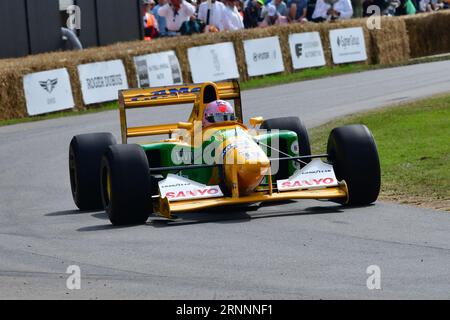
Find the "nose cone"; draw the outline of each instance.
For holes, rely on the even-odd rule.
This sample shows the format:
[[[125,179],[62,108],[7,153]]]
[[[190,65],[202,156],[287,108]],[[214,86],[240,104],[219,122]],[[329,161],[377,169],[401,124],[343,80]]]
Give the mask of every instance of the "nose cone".
[[[261,182],[265,175],[269,173],[270,162],[267,160],[266,162],[252,163],[243,164],[238,166],[238,182],[239,192],[241,195],[245,195],[254,191],[254,190]]]
[[[227,186],[231,191],[233,182],[233,165],[236,169],[239,194],[244,195],[251,193],[261,182],[265,175],[269,174],[270,162],[266,155],[257,144],[251,141],[251,143],[241,144],[241,147],[231,149],[226,152],[224,159],[225,180]]]

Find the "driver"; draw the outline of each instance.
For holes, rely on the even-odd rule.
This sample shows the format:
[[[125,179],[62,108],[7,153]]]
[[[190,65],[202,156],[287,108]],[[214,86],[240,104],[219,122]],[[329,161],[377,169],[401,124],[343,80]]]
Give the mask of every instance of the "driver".
[[[226,101],[222,100],[216,100],[211,102],[205,107],[202,121],[203,127],[209,126],[215,123],[227,121],[232,121],[236,119],[234,109],[230,103]]]

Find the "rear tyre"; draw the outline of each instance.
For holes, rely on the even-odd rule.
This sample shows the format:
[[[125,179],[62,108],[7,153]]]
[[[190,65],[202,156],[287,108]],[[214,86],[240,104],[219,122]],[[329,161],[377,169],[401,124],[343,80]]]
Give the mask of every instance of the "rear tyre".
[[[110,146],[106,151],[102,159],[101,166],[101,192],[103,204],[110,220],[113,225],[123,225],[144,224],[153,210],[152,204],[151,179],[148,160],[144,150],[138,145],[131,144],[127,145],[118,145]]]
[[[282,117],[280,118],[268,119],[263,122],[260,127],[261,129],[265,129],[269,131],[273,129],[294,131],[297,135],[299,147],[299,156],[307,156],[311,155],[311,150],[309,138],[308,133],[306,128],[302,122],[298,117]],[[290,176],[289,169],[289,161],[282,161],[279,165],[279,170],[275,177],[277,179],[285,179]],[[284,141],[280,141],[280,150],[284,153],[288,153],[288,148]],[[311,159],[302,159],[303,162],[309,162]],[[284,157],[286,156],[280,153],[280,157]],[[300,167],[304,167],[304,164],[301,164]]]
[[[367,205],[376,201],[379,194],[381,181],[381,173],[378,153],[376,144],[372,134],[366,126],[362,125],[349,125],[347,126],[339,127],[332,130],[329,136],[327,148],[328,160],[333,166],[336,176],[338,180],[345,180],[349,191],[349,197],[347,205]]]
[[[110,133],[93,133],[74,136],[71,141],[69,149],[69,171],[72,196],[77,207],[81,210],[94,210],[103,208],[101,197],[99,177],[100,169],[100,164],[102,156],[108,146],[117,144],[114,136]]]

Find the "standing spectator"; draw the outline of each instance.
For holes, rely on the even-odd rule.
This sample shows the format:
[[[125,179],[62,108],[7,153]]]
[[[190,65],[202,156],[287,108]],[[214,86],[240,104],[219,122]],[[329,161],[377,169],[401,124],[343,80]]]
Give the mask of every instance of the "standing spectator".
[[[286,16],[281,16],[274,5],[270,3],[270,4],[266,5],[262,12],[263,21],[259,24],[259,27],[265,27],[275,25],[280,25],[287,24],[288,20]]]
[[[317,0],[308,0],[307,9],[306,19],[309,21],[312,21],[312,16],[315,9]]]
[[[276,9],[279,14],[279,15],[287,17],[288,15],[288,11],[286,3],[282,0],[274,0],[270,2],[276,7]]]
[[[258,23],[262,21],[261,17],[261,13],[262,9],[264,6],[264,0],[248,0],[247,6],[245,7],[244,14],[244,24],[245,28],[253,28],[258,27]]]
[[[355,18],[359,18],[363,16],[363,0],[351,0],[351,2],[353,10],[353,17]]]
[[[235,4],[237,8],[240,15],[241,15],[242,19],[244,18],[244,1],[242,0],[235,0]]]
[[[158,28],[158,24],[155,17],[152,12],[152,10],[155,4],[154,0],[142,0],[142,10],[143,22],[144,36],[144,40],[150,40],[159,36]]]
[[[412,0],[400,0],[400,4],[399,5],[395,10],[395,15],[397,16],[401,16],[410,14],[414,14],[417,12],[416,8],[412,2],[410,1]]]
[[[348,19],[352,17],[353,13],[352,6],[350,0],[317,0],[316,7],[312,16],[313,21],[317,22],[324,21],[335,20]]]
[[[195,8],[193,5],[183,0],[168,0],[168,3],[159,8],[158,13],[161,17],[165,17],[166,21],[167,30],[173,35],[180,34],[180,30],[183,24],[184,24],[191,20],[194,20]]]
[[[222,17],[222,22],[223,30],[226,31],[232,31],[239,30],[244,28],[243,19],[243,18],[239,12],[235,4],[235,0],[224,0],[225,8]]]
[[[204,22],[207,28],[212,25],[220,31],[224,29],[222,24],[223,18],[223,13],[225,9],[225,5],[221,2],[216,0],[211,0],[209,1],[205,1],[200,4],[198,11],[198,19]],[[208,16],[208,9],[209,11],[209,19]]]
[[[368,10],[369,7],[374,5],[378,7],[381,11],[381,15],[387,15],[388,13],[388,9],[390,5],[393,1],[383,0],[364,0],[362,6],[362,13],[363,17],[366,17],[370,16],[374,14],[373,12],[369,13]]]
[[[167,3],[167,0],[159,0],[157,5],[153,8],[152,12],[155,17],[156,21],[157,21],[159,33],[160,37],[168,36],[171,34],[168,34],[165,17],[160,16],[158,13],[159,8],[163,6]]]
[[[308,0],[288,0],[287,6],[289,10],[289,18],[290,22],[305,22],[307,21],[306,17],[307,13],[307,10]]]
[[[417,11],[414,5],[411,0],[400,0],[400,4],[396,9],[395,14],[396,16],[407,15],[412,15],[416,13]]]
[[[437,0],[421,0],[419,1],[419,5],[420,6],[416,7],[417,11],[424,12],[430,12],[439,10],[440,7]]]

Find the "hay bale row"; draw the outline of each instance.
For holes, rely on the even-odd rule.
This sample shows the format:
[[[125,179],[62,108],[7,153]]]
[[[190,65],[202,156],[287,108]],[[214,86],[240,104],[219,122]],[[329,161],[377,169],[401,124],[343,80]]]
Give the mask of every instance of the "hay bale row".
[[[333,29],[353,27],[363,27],[365,36],[368,59],[365,63],[369,64],[380,63],[389,63],[407,60],[409,56],[409,47],[404,19],[391,19],[383,19],[386,27],[381,30],[371,31],[367,29],[366,19],[355,19],[331,23],[313,24],[295,24],[259,29],[243,30],[235,32],[226,32],[160,39],[151,42],[137,41],[116,44],[105,47],[92,48],[81,51],[47,53],[16,59],[5,59],[0,61],[0,119],[8,119],[26,117],[27,113],[22,80],[24,75],[35,72],[66,67],[70,75],[76,110],[84,109],[79,78],[78,79],[77,65],[93,62],[121,59],[125,66],[130,87],[137,87],[136,74],[133,60],[134,56],[170,50],[174,50],[179,60],[185,82],[192,82],[187,53],[188,48],[198,46],[224,42],[233,42],[241,81],[248,79],[244,53],[243,40],[275,36],[279,36],[285,69],[284,74],[293,73],[288,38],[289,34],[314,31],[318,31],[321,37],[327,66],[333,66],[329,41],[329,31]]]
[[[450,52],[450,10],[445,10],[429,14],[420,14],[403,18],[405,22],[409,38],[411,57],[414,58],[446,53]]]
[[[375,64],[384,64],[383,65],[403,62],[409,60],[410,56],[409,42],[406,25],[404,19],[394,19],[390,17],[383,17],[381,20],[381,29],[377,30],[373,30],[370,32],[372,40],[372,63]]]

